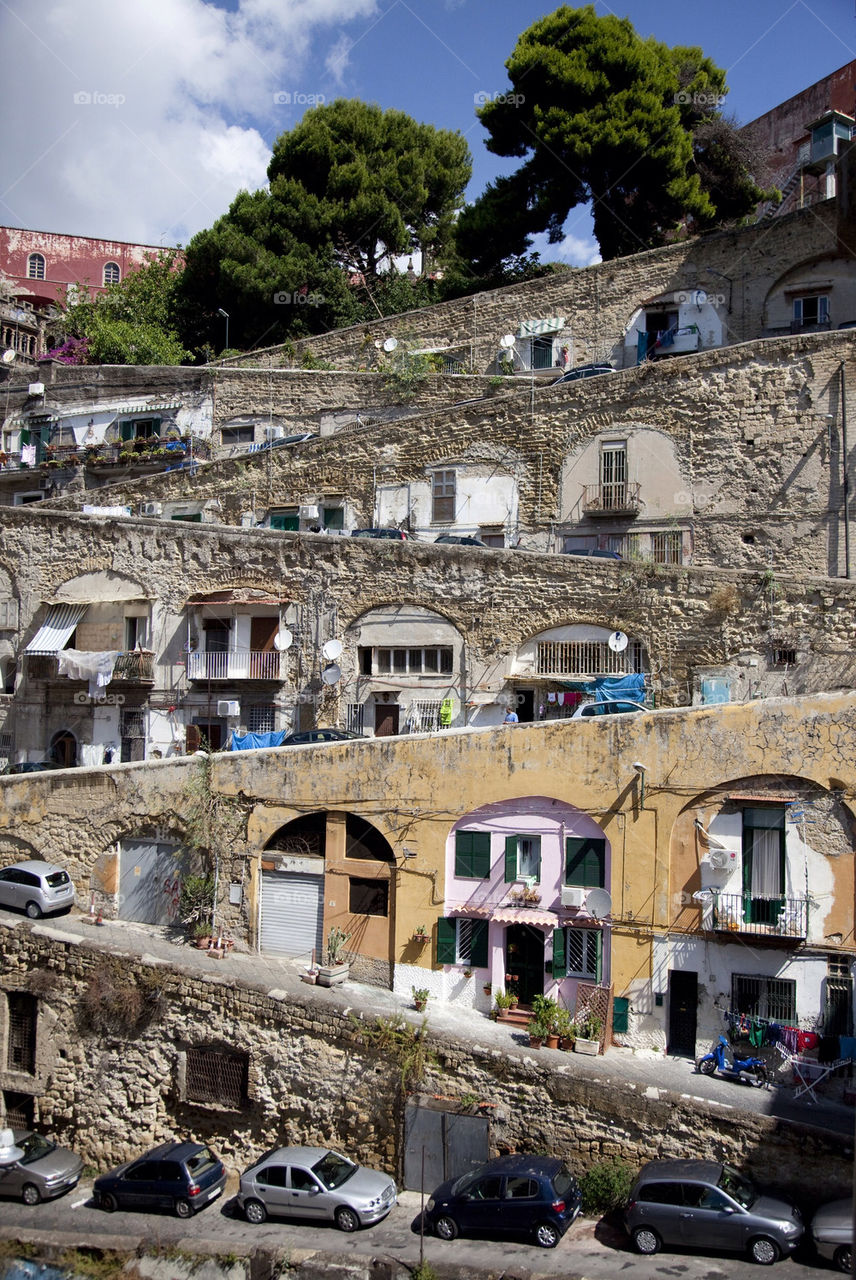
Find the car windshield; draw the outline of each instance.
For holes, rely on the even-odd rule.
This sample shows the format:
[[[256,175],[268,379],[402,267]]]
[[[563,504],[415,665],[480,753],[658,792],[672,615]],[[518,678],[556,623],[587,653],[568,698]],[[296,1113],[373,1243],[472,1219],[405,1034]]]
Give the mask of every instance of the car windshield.
[[[328,1190],[333,1190],[343,1185],[356,1171],[358,1166],[335,1152],[330,1151],[312,1168],[314,1172]]]
[[[38,1133],[30,1133],[24,1138],[18,1141],[16,1145],[20,1147],[24,1153],[20,1161],[21,1164],[29,1164],[50,1154],[56,1149],[56,1144]]]
[[[476,1170],[463,1175],[454,1183],[451,1189],[451,1194],[457,1196],[464,1194],[473,1183],[481,1174],[481,1170]]]
[[[211,1151],[207,1148],[203,1148],[201,1151],[189,1157],[185,1162],[187,1169],[192,1177],[197,1177],[201,1173],[218,1163],[217,1159]]]
[[[731,1167],[726,1165],[723,1169],[718,1181],[718,1186],[733,1198],[744,1208],[749,1209],[757,1198],[757,1193],[751,1182]]]
[[[66,884],[69,880],[68,874],[63,869],[46,875],[45,880],[49,887],[56,888]]]

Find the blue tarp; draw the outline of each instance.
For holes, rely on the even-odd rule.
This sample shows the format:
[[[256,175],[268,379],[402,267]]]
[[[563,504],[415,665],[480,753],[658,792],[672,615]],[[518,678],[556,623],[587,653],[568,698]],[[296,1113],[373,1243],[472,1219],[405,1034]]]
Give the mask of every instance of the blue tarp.
[[[284,731],[263,733],[251,733],[241,736],[232,733],[231,750],[235,751],[273,747],[277,747],[281,745],[286,735]]]
[[[595,701],[600,702],[619,699],[628,699],[643,704],[645,700],[645,677],[641,672],[619,677],[608,677],[600,678],[595,681]]]

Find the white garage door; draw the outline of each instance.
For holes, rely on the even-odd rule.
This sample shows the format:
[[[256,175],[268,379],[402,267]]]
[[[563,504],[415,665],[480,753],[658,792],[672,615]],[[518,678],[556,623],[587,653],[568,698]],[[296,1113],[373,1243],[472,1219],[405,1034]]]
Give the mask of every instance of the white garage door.
[[[320,960],[323,936],[323,876],[283,871],[263,871],[262,876],[262,894],[260,935],[262,952],[273,955],[304,956],[309,961],[312,949],[316,948],[316,957]]]

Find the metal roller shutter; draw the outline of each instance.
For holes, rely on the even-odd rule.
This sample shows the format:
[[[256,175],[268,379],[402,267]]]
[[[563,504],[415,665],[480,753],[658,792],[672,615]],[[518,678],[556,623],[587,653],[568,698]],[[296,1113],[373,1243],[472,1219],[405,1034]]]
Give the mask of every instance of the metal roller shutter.
[[[276,871],[263,871],[262,876],[261,923],[260,928],[261,951],[270,955],[305,956],[308,962],[314,947],[319,960],[323,943],[323,899],[324,877],[294,872]]]

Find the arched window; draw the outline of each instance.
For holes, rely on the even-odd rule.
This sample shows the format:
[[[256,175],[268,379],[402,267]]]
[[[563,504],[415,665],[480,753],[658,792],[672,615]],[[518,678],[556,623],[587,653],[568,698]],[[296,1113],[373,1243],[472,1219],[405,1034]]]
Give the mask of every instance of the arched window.
[[[29,254],[27,275],[29,279],[41,280],[45,280],[45,259],[43,255],[38,253]]]
[[[109,262],[104,266],[103,273],[103,284],[106,285],[118,283],[120,280],[120,267],[114,262]]]

